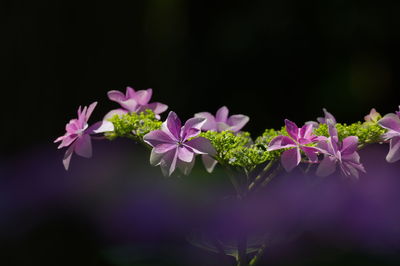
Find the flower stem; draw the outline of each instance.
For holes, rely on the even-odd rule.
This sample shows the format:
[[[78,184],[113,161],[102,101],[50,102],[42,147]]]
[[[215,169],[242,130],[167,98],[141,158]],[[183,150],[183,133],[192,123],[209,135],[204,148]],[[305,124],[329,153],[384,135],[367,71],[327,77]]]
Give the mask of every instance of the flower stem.
[[[261,258],[264,254],[266,250],[267,246],[267,245],[265,242],[260,248],[257,253],[251,260],[248,265],[250,266],[254,266],[255,265],[259,262]]]
[[[254,189],[261,183],[263,178],[268,171],[272,168],[276,161],[275,160],[271,160],[265,167],[261,172],[254,180],[249,186],[248,189],[250,191],[256,190]]]
[[[261,184],[261,187],[266,187],[264,186],[268,185],[269,182],[272,181],[272,180],[281,170],[282,169],[280,165],[279,165]]]

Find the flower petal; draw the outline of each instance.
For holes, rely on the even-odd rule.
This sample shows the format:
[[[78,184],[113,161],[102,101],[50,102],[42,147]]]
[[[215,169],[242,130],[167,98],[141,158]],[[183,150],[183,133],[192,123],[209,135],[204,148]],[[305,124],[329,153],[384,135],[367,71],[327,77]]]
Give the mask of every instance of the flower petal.
[[[391,130],[389,130],[381,136],[383,138],[381,139],[388,140],[389,140],[395,137],[400,137],[400,132],[398,132]]]
[[[335,172],[336,168],[336,159],[333,157],[329,155],[325,155],[324,159],[322,160],[317,169],[316,174],[318,176],[319,176],[323,177],[328,176]]]
[[[400,160],[400,137],[395,137],[390,140],[390,148],[389,152],[386,157],[386,160],[391,163],[395,162],[399,160]]]
[[[58,141],[61,138],[63,138],[62,141],[58,147],[58,149],[68,146],[76,140],[78,136],[77,134],[68,134],[70,135],[66,135],[57,139]]]
[[[140,90],[136,92],[136,96],[135,97],[136,101],[141,105],[145,105],[148,104],[152,96],[152,89],[150,88],[146,90]]]
[[[66,123],[65,129],[67,132],[72,134],[77,133],[77,131],[81,129],[79,123],[80,122],[76,119],[71,119],[67,125]]]
[[[311,162],[316,162],[318,161],[318,157],[317,154],[319,150],[318,149],[314,147],[302,146],[301,148],[305,154]]]
[[[112,90],[107,93],[108,98],[112,101],[118,102],[123,101],[126,99],[124,94],[121,92],[116,90]]]
[[[201,130],[206,131],[211,130],[215,130],[216,132],[217,128],[215,118],[211,113],[207,112],[199,112],[201,113],[197,113],[193,116],[197,117],[204,118],[206,119],[202,127],[201,126]]]
[[[186,162],[191,162],[193,160],[194,156],[194,152],[190,150],[186,147],[185,146],[182,146],[178,147],[178,156],[179,160]]]
[[[331,120],[333,124],[336,124],[337,123],[335,117],[329,112],[328,112],[326,108],[323,108],[323,111],[325,115],[325,119],[327,123],[329,119],[330,120]]]
[[[127,86],[129,87],[126,88],[125,99],[134,99],[136,98],[136,94],[135,90],[131,87]]]
[[[180,139],[181,126],[181,122],[176,113],[172,111],[170,111],[166,120],[167,121],[164,121],[161,127],[163,131],[170,135],[177,141],[181,140]]]
[[[350,136],[343,139],[342,144],[341,152],[343,156],[348,154],[352,154],[357,151],[358,143],[358,137],[356,136]]]
[[[145,142],[151,146],[154,147],[158,146],[158,145],[166,143],[171,144],[176,144],[176,140],[172,139],[170,135],[165,132],[161,130],[157,130],[147,133],[143,138],[144,142]]]
[[[214,148],[209,140],[203,137],[198,137],[184,143],[184,145],[189,147],[193,149],[193,151],[197,154],[207,154],[212,155],[212,156],[216,154],[215,148]]]
[[[223,107],[219,108],[216,114],[215,118],[216,122],[222,122],[226,123],[227,121],[228,116],[229,112],[228,108],[225,106],[221,106]]]
[[[329,146],[328,143],[329,139],[325,137],[323,138],[325,139],[321,139],[318,143],[317,146],[320,150],[321,152],[331,154],[332,151],[329,150]]]
[[[362,164],[358,163],[348,162],[343,162],[340,166],[341,171],[343,175],[348,176],[353,176],[357,178],[359,177],[359,172],[366,172]]]
[[[216,124],[217,128],[217,132],[221,132],[226,130],[230,130],[230,129],[229,125],[223,122],[217,122]]]
[[[298,140],[299,136],[298,137],[299,130],[296,124],[293,122],[287,119],[285,119],[285,122],[286,130],[290,137],[295,140]]]
[[[311,124],[305,124],[305,126],[304,124],[300,130],[300,138],[309,139],[313,136],[313,125]]]
[[[75,147],[75,143],[71,145],[67,150],[64,156],[63,160],[63,164],[65,169],[68,170],[71,158]]]
[[[86,158],[90,158],[92,155],[92,150],[91,139],[89,135],[87,134],[83,134],[82,136],[78,137],[75,143],[75,149],[74,149],[76,153],[77,154],[81,156]]]
[[[161,160],[160,164],[161,168],[162,171],[165,176],[170,176],[175,170],[177,162],[178,150],[179,149],[173,149],[164,154],[164,155]]]
[[[167,143],[163,143],[158,145],[153,148],[153,151],[160,154],[165,153],[175,148],[177,148],[177,146],[174,142],[174,144]]]
[[[250,118],[248,116],[239,114],[237,115],[233,115],[229,117],[227,123],[230,127],[229,130],[232,130],[233,132],[237,132],[241,130],[248,122]]]
[[[313,129],[318,128],[319,127],[319,123],[318,123],[314,121],[309,121],[305,122],[305,125],[309,125],[308,124],[312,125]]]
[[[135,99],[128,99],[124,101],[118,101],[118,102],[122,107],[130,112],[136,112],[139,107],[140,107]]]
[[[331,120],[333,124],[336,124],[337,123],[335,118],[332,114],[327,111],[327,109],[323,108],[323,110],[325,117],[321,117],[317,118],[317,121],[322,124],[327,124],[328,120]]]
[[[114,127],[113,123],[104,120],[102,121],[97,122],[88,128],[85,132],[87,134],[95,134],[107,132],[114,131]]]
[[[212,157],[207,154],[202,154],[204,155],[201,155],[203,163],[208,173],[212,173],[212,172],[217,164],[218,162],[212,158]]]
[[[336,144],[339,141],[338,134],[335,124],[333,124],[332,120],[328,120],[327,122],[328,126],[328,131],[330,136]]]
[[[115,109],[110,111],[104,116],[103,120],[107,120],[110,119],[116,115],[120,116],[128,113],[128,111],[124,109],[118,108],[120,109]]]
[[[94,103],[90,104],[87,110],[85,115],[86,119],[86,123],[88,121],[94,110],[97,104],[97,102],[92,102]]]
[[[160,164],[162,159],[164,155],[164,153],[158,153],[154,150],[156,149],[154,147],[151,152],[150,159],[150,164],[154,166],[156,166]]]
[[[367,122],[375,122],[379,119],[381,115],[377,112],[375,108],[372,108],[370,111],[370,113],[364,117],[364,120]]]
[[[359,163],[347,162],[345,162],[343,163],[342,172],[345,168],[348,176],[353,176],[357,178],[359,177],[359,172],[361,172],[366,173],[365,169],[363,165]]]
[[[328,153],[329,153],[336,156],[336,153],[337,155],[339,151],[337,142],[331,137],[329,137],[327,142],[328,146]]]
[[[65,170],[68,170],[70,162],[71,162],[71,158],[75,148],[75,143],[71,145],[67,150],[64,155],[63,162],[63,163]]]
[[[277,136],[270,141],[267,151],[271,151],[285,148],[296,147],[296,143],[290,138],[286,136]]]
[[[299,164],[301,160],[301,156],[299,148],[292,148],[294,149],[287,150],[282,153],[281,157],[281,161],[282,165],[287,172],[289,172]]]
[[[78,128],[83,128],[87,121],[86,118],[86,114],[87,108],[85,105],[82,111],[80,111],[81,107],[81,105],[78,110],[78,120],[77,118],[78,124]]]
[[[400,132],[400,118],[396,115],[391,113],[386,115],[381,119],[380,119],[378,123],[381,127],[398,132]]]
[[[190,162],[186,162],[179,160],[177,162],[177,166],[184,175],[188,175],[191,171],[195,163],[195,159],[194,156]]]
[[[168,106],[164,104],[158,102],[155,102],[147,104],[142,107],[143,111],[147,109],[149,109],[153,111],[156,115],[165,112],[168,108]]]
[[[358,164],[360,163],[360,157],[358,153],[356,152],[355,152],[351,154],[345,154],[341,156],[342,160],[342,161],[346,161],[351,162]]]
[[[184,141],[189,138],[197,136],[200,132],[202,125],[205,123],[206,119],[204,118],[199,117],[195,117],[187,120],[184,126],[182,127],[181,132],[181,139]]]

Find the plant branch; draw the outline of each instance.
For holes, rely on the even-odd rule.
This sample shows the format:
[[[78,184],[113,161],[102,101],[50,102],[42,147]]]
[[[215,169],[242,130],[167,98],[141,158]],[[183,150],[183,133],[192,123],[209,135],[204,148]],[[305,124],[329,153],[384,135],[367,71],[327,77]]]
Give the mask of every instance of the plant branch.
[[[267,243],[264,243],[259,249],[257,252],[257,253],[251,260],[248,265],[251,266],[255,266],[260,260],[264,254],[266,250],[267,246]]]
[[[262,182],[263,178],[268,171],[272,168],[276,161],[277,160],[271,160],[265,167],[261,172],[259,175],[257,175],[253,182],[249,185],[248,189],[249,191],[253,191],[256,187],[257,186]]]
[[[282,168],[281,165],[279,165],[261,184],[261,187],[265,187],[270,181],[272,181],[273,178],[280,172]]]

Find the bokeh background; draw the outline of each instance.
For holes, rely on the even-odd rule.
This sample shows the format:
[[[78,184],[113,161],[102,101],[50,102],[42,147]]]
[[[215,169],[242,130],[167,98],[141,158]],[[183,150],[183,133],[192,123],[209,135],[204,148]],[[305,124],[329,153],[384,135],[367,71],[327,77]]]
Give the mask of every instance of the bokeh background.
[[[124,90],[127,85],[139,89],[154,88],[153,100],[165,103],[184,120],[201,111],[215,112],[222,105],[228,106],[232,113],[247,114],[251,119],[246,129],[256,137],[266,128],[282,126],[284,117],[301,124],[322,115],[322,108],[326,106],[342,123],[360,120],[374,107],[383,114],[397,110],[400,100],[400,57],[398,52],[400,45],[400,3],[389,1],[221,1],[150,0],[142,1],[44,1],[0,0],[0,74],[2,119],[0,150],[0,265],[216,265],[218,257],[187,244],[185,238],[189,225],[201,223],[204,212],[225,192],[229,194],[228,184],[220,172],[208,177],[199,165],[187,182],[162,179],[159,170],[148,165],[147,151],[131,142],[95,143],[93,160],[73,158],[70,172],[63,171],[61,161],[63,154],[52,142],[57,136],[62,135],[65,123],[75,115],[78,106],[99,102],[91,121],[99,120],[107,111],[117,106],[105,97],[108,90]],[[397,204],[400,188],[398,166],[385,164],[384,158],[387,147],[377,146],[371,149],[370,169],[376,169],[355,186],[342,181],[321,189],[337,195],[331,199],[321,200],[321,209],[326,207],[331,219],[321,219],[328,214],[318,212],[297,239],[271,248],[271,258],[264,258],[267,265],[397,265],[400,227]],[[346,221],[354,211],[365,210],[358,216],[361,221],[374,221],[367,224]],[[321,198],[312,191],[303,194],[316,201]],[[332,237],[345,235],[363,228],[356,237]],[[316,220],[324,220],[317,226],[312,226]],[[360,247],[360,243],[368,243],[368,248]]]

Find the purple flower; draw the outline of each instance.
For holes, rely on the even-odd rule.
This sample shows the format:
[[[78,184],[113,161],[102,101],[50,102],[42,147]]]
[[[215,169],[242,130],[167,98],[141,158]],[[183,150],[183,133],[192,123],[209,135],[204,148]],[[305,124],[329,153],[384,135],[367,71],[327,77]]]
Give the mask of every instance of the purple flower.
[[[390,140],[390,149],[386,157],[386,160],[391,163],[400,160],[400,112],[396,112],[396,114],[391,113],[386,115],[381,119],[379,120],[378,124],[382,127],[388,130],[384,135],[383,133],[383,137],[386,141]]]
[[[364,119],[366,123],[370,123],[374,124],[374,123],[378,122],[381,117],[380,113],[375,110],[377,109],[373,108],[372,108],[369,114],[364,117]]]
[[[324,108],[323,107],[323,111],[325,115],[325,117],[318,117],[317,120],[320,124],[327,124],[328,120],[331,120],[333,124],[336,124],[337,123],[335,117]]]
[[[317,120],[318,122],[313,121],[309,121],[304,124],[308,125],[309,124],[313,126],[313,128],[318,128],[319,126],[319,124],[327,124],[327,121],[330,120],[331,120],[333,124],[335,124],[337,123],[335,117],[324,108],[323,107],[323,111],[325,115],[325,117],[318,117]]]
[[[204,154],[215,155],[215,150],[209,141],[202,137],[196,137],[201,131],[200,129],[205,122],[204,118],[197,117],[189,119],[182,128],[181,122],[176,113],[170,112],[165,122],[162,123],[161,129],[150,132],[144,136],[144,141],[154,148],[151,151],[150,163],[153,165],[160,165],[164,175],[169,176],[173,173],[177,166],[186,176],[190,172],[194,164],[196,154]]]
[[[239,114],[233,115],[229,117],[229,111],[227,107],[223,106],[217,110],[217,112],[215,116],[208,112],[202,112],[195,114],[195,117],[205,118],[206,120],[201,129],[204,131],[210,130],[219,132],[227,130],[233,131],[235,133],[239,132],[247,123],[249,121],[249,117],[245,115]],[[218,162],[208,155],[204,154],[206,155],[202,155],[202,160],[207,172],[211,173],[215,167]]]
[[[342,142],[339,141],[338,136],[337,130],[333,124],[334,123],[328,123],[330,137],[318,143],[318,146],[324,154],[324,159],[320,163],[317,169],[316,175],[321,176],[327,176],[331,174],[336,170],[336,166],[338,165],[343,175],[348,176],[352,176],[359,177],[359,172],[366,172],[363,166],[360,162],[360,157],[357,152],[358,142],[358,137],[354,136],[345,137]]]
[[[93,111],[97,104],[97,102],[94,102],[88,107],[85,106],[82,111],[80,105],[78,112],[78,118],[70,120],[70,121],[66,126],[66,134],[56,139],[54,142],[61,142],[57,149],[70,146],[69,147],[66,152],[64,157],[63,162],[65,169],[68,170],[69,165],[71,157],[74,152],[79,155],[83,157],[90,158],[92,155],[92,150],[91,139],[90,135],[95,134],[102,133],[115,130],[112,123],[107,121],[100,121],[96,123],[89,127],[87,123]]]
[[[108,119],[116,115],[120,115],[124,114],[137,112],[137,113],[145,111],[147,109],[151,109],[155,114],[157,119],[160,119],[159,113],[160,114],[167,110],[168,106],[164,104],[157,102],[149,103],[152,95],[152,89],[143,90],[135,91],[132,87],[127,87],[125,95],[122,92],[114,90],[108,92],[107,94],[109,99],[116,102],[120,104],[122,108],[112,110],[104,116],[104,120]]]
[[[229,112],[228,107],[224,106],[219,109],[214,117],[211,113],[207,112],[202,112],[195,114],[195,117],[201,117],[207,119],[201,129],[205,131],[211,130],[219,132],[223,131],[228,130],[235,132],[239,132],[245,125],[249,121],[249,117],[244,115],[240,114],[233,115],[229,117]]]
[[[302,150],[311,162],[317,162],[318,160],[317,154],[320,150],[318,148],[306,145],[314,143],[321,139],[313,134],[313,127],[310,123],[305,125],[299,129],[296,124],[286,119],[285,120],[286,130],[289,136],[278,136],[272,139],[267,150],[270,151],[281,149],[288,149],[283,152],[281,156],[281,162],[286,171],[290,172],[294,168],[301,162],[301,157],[300,150]]]

